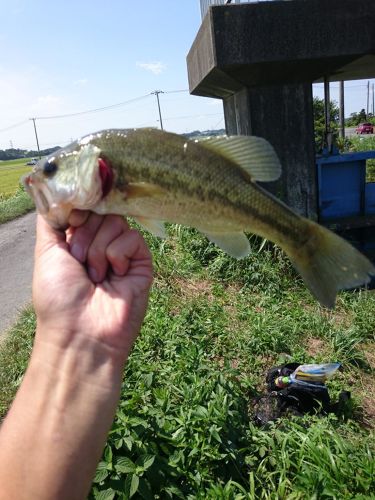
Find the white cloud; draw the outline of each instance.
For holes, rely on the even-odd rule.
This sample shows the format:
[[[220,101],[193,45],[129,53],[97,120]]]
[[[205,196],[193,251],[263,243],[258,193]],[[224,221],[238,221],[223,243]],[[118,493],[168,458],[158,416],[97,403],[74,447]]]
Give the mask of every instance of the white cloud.
[[[151,72],[156,75],[160,74],[166,69],[166,65],[159,61],[157,62],[146,63],[138,62],[136,63],[137,67],[139,67],[146,70]]]

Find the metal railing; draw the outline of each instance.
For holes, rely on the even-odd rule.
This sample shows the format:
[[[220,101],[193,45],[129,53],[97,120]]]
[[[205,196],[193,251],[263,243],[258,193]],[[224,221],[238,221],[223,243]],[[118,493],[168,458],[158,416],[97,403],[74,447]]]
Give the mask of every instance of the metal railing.
[[[202,21],[203,19],[211,5],[221,5],[232,4],[249,3],[261,1],[266,1],[264,0],[200,0],[201,16]]]
[[[203,19],[211,5],[224,5],[230,3],[239,3],[239,0],[212,0],[200,0],[201,16],[202,21]]]

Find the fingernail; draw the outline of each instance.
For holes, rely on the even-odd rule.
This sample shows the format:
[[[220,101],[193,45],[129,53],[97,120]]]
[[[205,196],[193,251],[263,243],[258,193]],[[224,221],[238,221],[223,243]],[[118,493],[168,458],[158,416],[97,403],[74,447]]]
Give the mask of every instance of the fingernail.
[[[91,267],[88,268],[88,273],[92,281],[97,282],[99,282],[99,277],[98,273],[95,268]]]
[[[72,245],[70,251],[71,255],[81,262],[83,261],[83,250],[81,246],[78,244],[76,243]]]

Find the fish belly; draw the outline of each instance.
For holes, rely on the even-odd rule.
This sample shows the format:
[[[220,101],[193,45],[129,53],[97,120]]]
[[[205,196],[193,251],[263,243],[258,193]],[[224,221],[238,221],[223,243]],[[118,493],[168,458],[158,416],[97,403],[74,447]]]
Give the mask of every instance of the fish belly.
[[[224,185],[208,189],[200,196],[191,193],[186,195],[183,189],[174,191],[169,190],[153,196],[135,197],[128,197],[123,191],[115,189],[93,209],[96,213],[103,214],[113,213],[133,217],[180,224],[195,228],[208,236],[212,234],[231,234],[245,232],[256,234],[270,240],[279,245],[287,252],[292,251],[305,243],[309,236],[309,228],[304,219],[296,214],[289,208],[259,186],[253,183],[235,183],[229,191]]]

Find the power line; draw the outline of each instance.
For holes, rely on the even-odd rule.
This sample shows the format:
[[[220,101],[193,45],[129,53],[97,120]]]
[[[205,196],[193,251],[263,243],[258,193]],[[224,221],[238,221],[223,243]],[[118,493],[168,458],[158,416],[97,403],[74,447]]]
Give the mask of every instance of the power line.
[[[224,120],[224,117],[222,117],[213,127],[214,131]]]
[[[68,139],[63,140],[65,141],[56,141],[48,143],[42,143],[44,142],[39,143],[42,152],[45,149],[49,149],[49,146],[59,147],[63,147],[73,142],[74,141],[70,138]],[[30,144],[26,143],[26,144],[22,143],[22,144],[23,145],[16,149],[20,149],[32,151],[36,151],[35,144]]]
[[[22,122],[18,122],[18,123],[7,127],[2,129],[0,129],[0,133],[3,132],[7,131],[20,126],[28,122],[28,120],[23,120]]]
[[[36,128],[36,121],[41,120],[62,119],[67,118],[92,114],[99,112],[116,109],[147,98],[152,95],[155,95],[157,99],[160,126],[163,130],[163,121],[159,97],[160,93],[169,94],[188,93],[189,89],[178,89],[174,90],[168,90],[164,91],[160,90],[156,90],[150,93],[134,98],[114,104],[97,108],[76,112],[54,115],[37,116],[9,126],[2,129],[0,129],[0,132],[4,132],[20,126],[27,123],[29,120],[33,121],[35,136],[38,150],[40,150],[39,145],[39,140]],[[174,120],[192,118],[199,116],[205,117],[208,116],[216,116],[222,113],[210,113],[208,114],[198,114],[181,116],[181,115],[164,118],[168,120]],[[65,143],[71,141],[57,141],[54,143],[51,142],[47,144]],[[45,143],[41,143],[43,147],[48,145]],[[220,122],[224,119],[220,118]]]
[[[131,99],[118,103],[102,107],[87,110],[83,111],[57,115],[38,116],[34,119],[44,120],[65,118],[77,116],[81,116],[87,114],[91,114],[99,112],[117,108],[141,100],[145,99],[156,92],[161,93],[167,94],[182,93],[189,92],[188,89],[176,89],[178,90],[156,91]],[[0,133],[5,132],[12,129],[23,125],[29,121],[27,119],[4,128],[0,129]],[[362,83],[364,84],[345,85],[345,90],[350,91],[351,89],[362,88],[367,87],[367,83]],[[313,85],[319,87],[324,84],[319,82]],[[339,86],[332,85],[331,88],[339,89]],[[160,107],[160,102],[158,102],[158,107]],[[156,94],[156,95],[158,99],[158,94]],[[161,112],[159,112],[160,117]]]
[[[77,116],[99,112],[124,106],[128,104],[142,100],[146,98],[155,93],[154,91],[149,94],[147,94],[131,99],[118,103],[98,108],[91,109],[82,111],[58,115],[36,116],[35,119],[38,120],[44,120],[66,118],[70,117]],[[12,129],[22,125],[28,122],[28,120],[23,120],[23,121],[2,129],[0,129],[0,132],[4,132]],[[189,92],[188,89],[176,89],[178,90],[160,91],[157,92],[161,93],[169,94]]]
[[[165,120],[182,119],[184,119],[198,117],[217,116],[223,114],[221,113],[207,113],[209,114],[204,114],[186,115],[174,116],[165,118]]]
[[[70,117],[99,112],[119,107],[147,98],[151,94],[147,94],[142,96],[125,101],[115,104],[103,107],[88,110],[84,111],[66,114],[49,116],[43,116],[35,117],[35,119],[42,120],[53,119],[57,119]]]
[[[345,85],[345,90],[359,88],[367,87],[367,84],[358,84],[354,85]],[[320,82],[316,83],[313,84],[313,85],[318,87],[318,86],[323,86],[324,88],[324,84]],[[331,88],[339,89],[340,86],[338,84],[337,86],[331,84]],[[323,87],[320,87],[321,88]]]
[[[177,90],[167,91],[162,92],[166,94],[178,93],[189,92],[189,90],[187,89],[183,89],[181,90]]]

